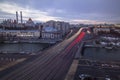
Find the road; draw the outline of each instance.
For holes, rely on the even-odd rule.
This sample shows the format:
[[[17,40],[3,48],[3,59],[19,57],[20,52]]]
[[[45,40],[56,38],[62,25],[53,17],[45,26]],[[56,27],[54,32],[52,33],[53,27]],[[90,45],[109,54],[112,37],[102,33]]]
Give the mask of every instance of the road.
[[[79,77],[80,74],[87,74],[93,76],[91,77],[95,77],[99,80],[105,80],[106,75],[109,75],[111,79],[112,80],[120,80],[119,76],[120,72],[120,67],[116,67],[102,66],[102,64],[107,64],[109,63],[102,62],[97,62],[99,61],[95,62],[94,62],[90,60],[81,59],[80,58],[78,67],[76,73],[76,74],[74,78],[74,80],[80,80]],[[108,64],[110,65],[114,65],[111,63]]]
[[[75,54],[78,48],[77,49],[77,45],[82,39],[85,35],[85,31],[84,33],[81,28],[75,35],[68,39],[67,39],[51,48],[45,51],[44,52],[42,55],[38,55],[39,57],[28,63],[27,63],[24,65],[20,67],[0,78],[0,80],[64,80],[65,77],[73,60]]]

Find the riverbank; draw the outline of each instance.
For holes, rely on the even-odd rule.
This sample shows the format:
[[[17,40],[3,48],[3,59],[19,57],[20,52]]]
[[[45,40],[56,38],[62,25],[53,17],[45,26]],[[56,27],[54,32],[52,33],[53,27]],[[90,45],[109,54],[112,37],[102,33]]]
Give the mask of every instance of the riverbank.
[[[0,62],[0,64],[2,64],[0,67],[0,71],[5,70],[5,69],[13,66],[17,64],[26,60],[26,58],[22,58],[15,61],[11,62],[10,61],[7,65],[7,62],[5,63]]]
[[[39,55],[48,48],[51,48],[49,47],[53,45],[51,44],[52,45],[48,44],[29,44],[25,43],[23,44],[0,44],[0,49],[3,50],[4,50],[3,47],[4,49],[5,47],[5,51],[0,51],[0,71],[6,70],[6,69],[18,64],[24,62],[24,61],[29,59],[30,58],[35,57],[33,56]]]
[[[26,60],[31,57],[31,55],[23,54],[25,55],[21,54],[0,54],[0,71],[4,70],[17,64]]]
[[[50,44],[54,44],[60,41],[62,41],[62,39],[35,39],[27,40],[29,39],[26,39],[22,40],[12,40],[4,41],[0,42],[1,43],[43,43]]]

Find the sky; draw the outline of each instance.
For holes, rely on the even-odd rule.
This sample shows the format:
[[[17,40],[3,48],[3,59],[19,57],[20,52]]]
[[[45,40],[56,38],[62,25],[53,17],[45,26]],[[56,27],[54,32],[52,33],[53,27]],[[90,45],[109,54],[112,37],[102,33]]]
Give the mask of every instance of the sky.
[[[120,23],[120,0],[0,0],[0,20],[7,19],[11,19],[9,18],[15,19],[15,14],[17,10],[19,14],[20,11],[22,11],[24,20],[28,20],[28,18],[32,18],[33,21],[44,22],[49,20],[64,21],[76,24],[76,23],[85,24],[91,24],[108,23]]]

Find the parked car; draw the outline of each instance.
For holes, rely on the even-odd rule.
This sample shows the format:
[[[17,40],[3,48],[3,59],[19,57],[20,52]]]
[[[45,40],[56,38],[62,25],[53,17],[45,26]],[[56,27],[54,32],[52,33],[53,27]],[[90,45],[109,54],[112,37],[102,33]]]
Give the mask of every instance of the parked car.
[[[79,76],[80,80],[93,80],[93,77],[91,75],[87,74],[80,74]]]
[[[109,75],[106,75],[105,80],[111,80]]]

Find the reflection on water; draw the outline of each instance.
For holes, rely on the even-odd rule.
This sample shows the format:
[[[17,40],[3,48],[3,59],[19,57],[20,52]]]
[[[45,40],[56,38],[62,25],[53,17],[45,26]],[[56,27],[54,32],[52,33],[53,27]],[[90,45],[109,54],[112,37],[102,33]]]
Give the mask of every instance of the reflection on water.
[[[44,48],[50,46],[47,44],[33,44],[25,43],[19,44],[21,43],[17,44],[0,44],[0,51],[3,52],[10,52],[8,53],[15,52],[36,52],[42,50]]]
[[[110,61],[120,61],[120,49],[114,49],[110,50],[103,48],[85,48],[84,52],[84,56],[83,57],[88,59],[97,60]]]

